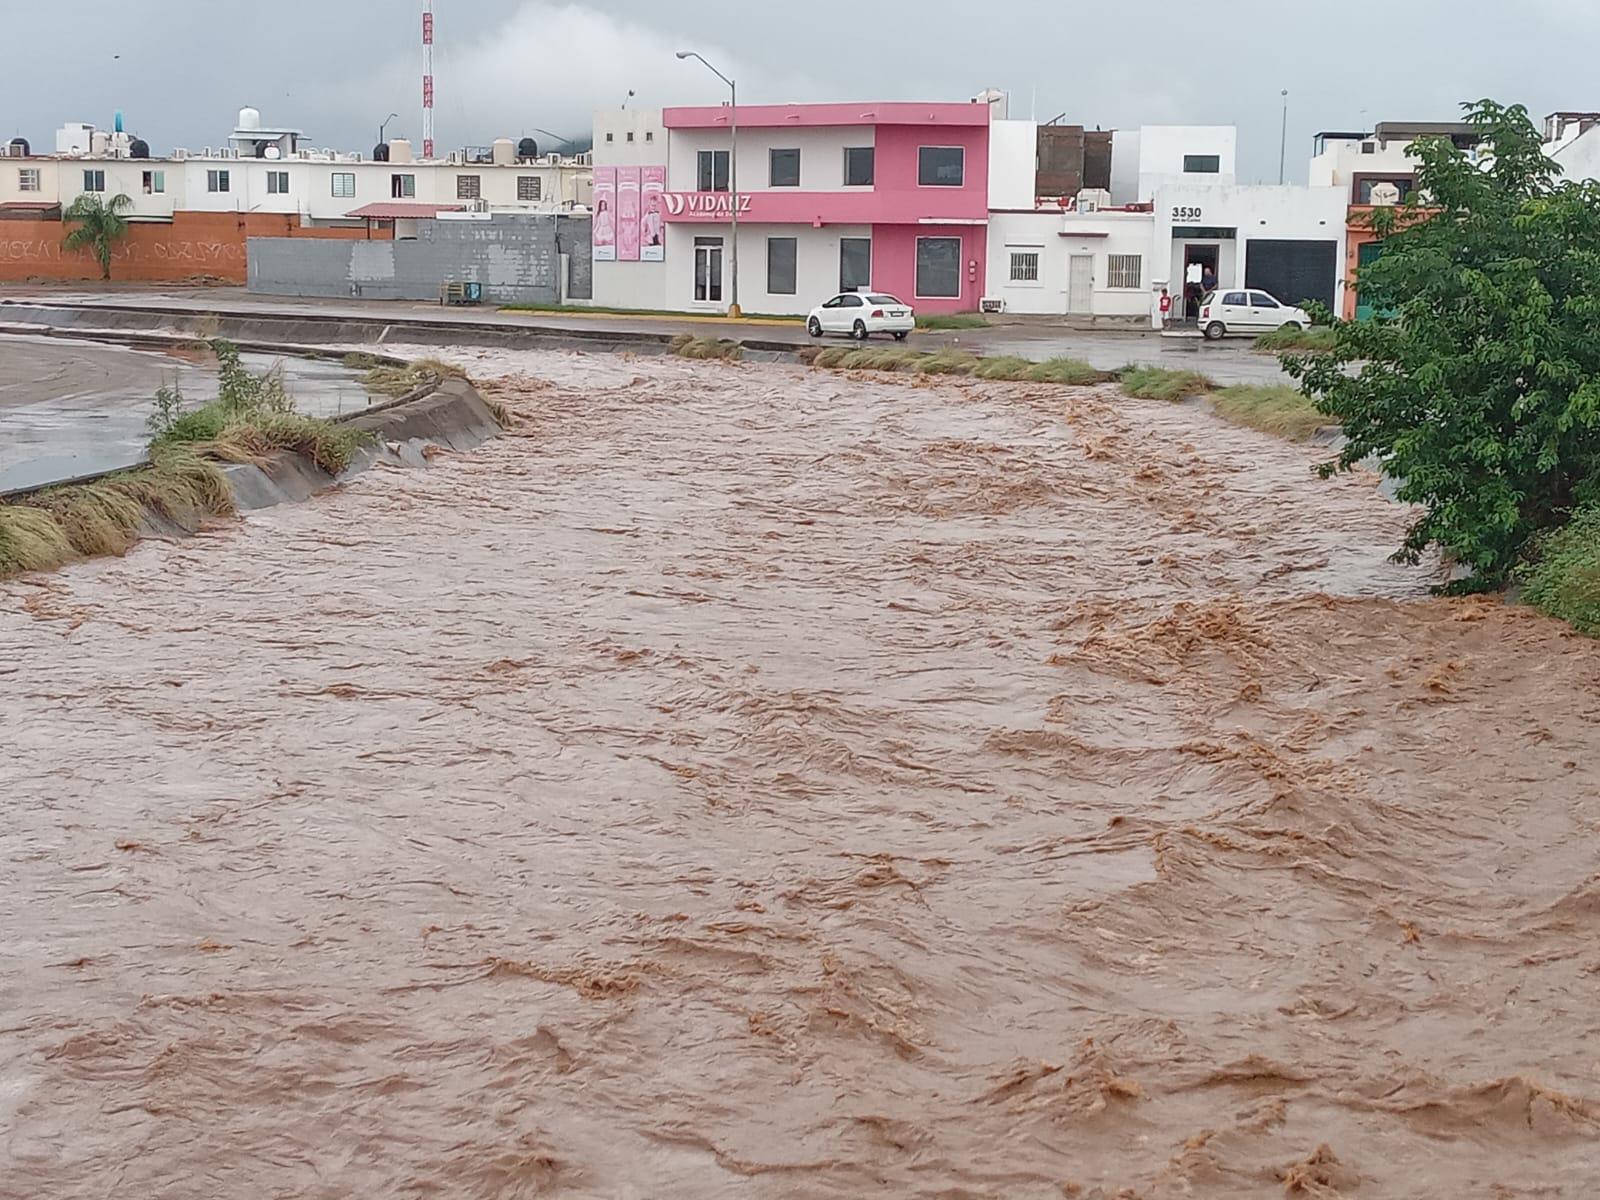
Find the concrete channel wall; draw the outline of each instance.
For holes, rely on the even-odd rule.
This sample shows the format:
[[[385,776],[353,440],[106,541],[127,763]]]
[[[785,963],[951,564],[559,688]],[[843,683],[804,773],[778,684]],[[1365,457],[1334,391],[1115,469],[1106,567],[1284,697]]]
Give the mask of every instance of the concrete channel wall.
[[[476,283],[482,286],[484,303],[554,304],[563,299],[589,299],[592,293],[589,217],[561,214],[520,215],[491,213],[486,219],[417,221],[418,237],[391,241],[339,242],[263,237],[248,240],[248,289],[255,293],[301,297],[437,300],[444,283]],[[561,270],[566,270],[565,290],[561,287]]]

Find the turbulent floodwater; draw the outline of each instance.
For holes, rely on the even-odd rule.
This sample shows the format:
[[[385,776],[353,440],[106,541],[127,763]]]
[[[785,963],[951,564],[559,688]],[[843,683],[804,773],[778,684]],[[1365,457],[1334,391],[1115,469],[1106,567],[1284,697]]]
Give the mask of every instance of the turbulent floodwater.
[[[337,493],[114,560],[0,586],[0,1196],[225,1197],[1588,1197],[1600,1186],[1600,875],[1599,650],[1547,620],[1493,603],[1425,600],[1425,576],[1386,563],[1406,519],[1363,479],[1309,480],[1314,454],[1185,410],[1090,391],[849,378],[794,369],[531,354],[472,359],[521,417],[514,435],[418,472],[376,470]]]

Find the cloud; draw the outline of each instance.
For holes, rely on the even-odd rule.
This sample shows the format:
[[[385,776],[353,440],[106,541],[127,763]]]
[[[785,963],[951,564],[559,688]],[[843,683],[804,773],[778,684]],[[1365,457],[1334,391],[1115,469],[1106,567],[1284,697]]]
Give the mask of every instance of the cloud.
[[[456,144],[485,144],[497,136],[518,136],[539,126],[576,139],[588,138],[595,108],[626,102],[635,107],[717,102],[726,97],[726,87],[698,63],[677,60],[677,49],[695,49],[735,79],[745,63],[734,53],[698,35],[680,38],[662,29],[572,3],[523,3],[498,27],[467,35],[451,28],[441,13],[435,50],[437,140],[441,151]],[[326,101],[336,110],[358,104],[370,107],[374,94],[417,97],[395,127],[416,140],[420,135],[420,59],[389,61],[374,71],[333,87]]]

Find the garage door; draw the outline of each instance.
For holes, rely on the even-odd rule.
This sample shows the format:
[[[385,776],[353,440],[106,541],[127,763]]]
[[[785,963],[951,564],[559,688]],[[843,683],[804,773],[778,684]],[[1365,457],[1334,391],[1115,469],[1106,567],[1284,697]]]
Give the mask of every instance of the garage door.
[[[1284,302],[1297,305],[1313,299],[1333,308],[1335,299],[1337,254],[1337,241],[1284,240],[1252,239],[1247,243],[1246,286],[1265,290]]]

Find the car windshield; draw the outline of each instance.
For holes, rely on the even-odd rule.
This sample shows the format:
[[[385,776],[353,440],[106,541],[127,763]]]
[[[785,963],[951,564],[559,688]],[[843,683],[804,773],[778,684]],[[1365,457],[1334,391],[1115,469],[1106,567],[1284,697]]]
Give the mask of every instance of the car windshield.
[[[1203,305],[1210,305],[1215,301],[1216,295],[1215,291],[1205,292],[1200,303]]]
[[[868,301],[874,304],[901,305],[902,302],[893,296],[884,294],[874,294],[867,297]]]

